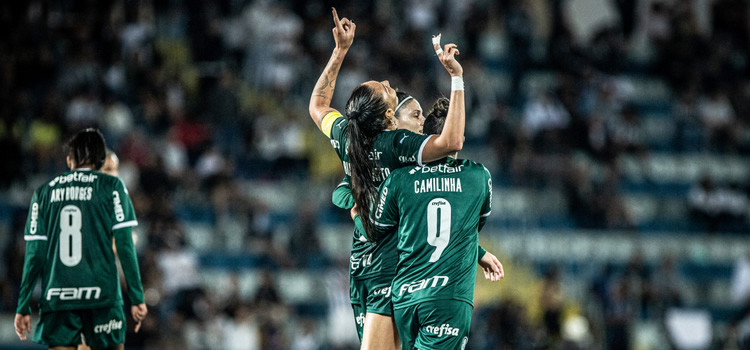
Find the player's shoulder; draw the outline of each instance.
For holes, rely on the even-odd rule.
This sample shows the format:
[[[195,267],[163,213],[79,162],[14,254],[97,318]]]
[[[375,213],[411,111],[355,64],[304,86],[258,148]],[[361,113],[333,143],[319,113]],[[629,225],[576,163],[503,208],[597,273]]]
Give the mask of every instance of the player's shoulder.
[[[348,121],[346,117],[345,117],[339,112],[334,110],[328,113],[324,118],[324,120],[328,120],[331,124],[331,130],[337,130],[341,131],[346,129],[348,125]]]
[[[390,145],[394,145],[401,144],[408,140],[410,137],[415,138],[424,138],[425,136],[413,132],[409,130],[403,129],[397,129],[395,130],[391,130],[380,133],[377,137],[377,142],[385,143]]]
[[[470,169],[475,169],[484,171],[488,173],[489,175],[489,170],[481,163],[473,160],[467,159],[456,159],[455,161],[458,165],[462,165],[465,169],[469,170]]]

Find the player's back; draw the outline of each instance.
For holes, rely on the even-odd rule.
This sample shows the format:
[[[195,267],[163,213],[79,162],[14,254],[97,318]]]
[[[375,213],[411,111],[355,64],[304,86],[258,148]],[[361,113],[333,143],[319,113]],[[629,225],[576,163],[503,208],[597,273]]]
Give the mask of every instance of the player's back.
[[[398,241],[399,260],[396,277],[393,283],[394,306],[405,306],[422,301],[445,299],[462,300],[472,303],[476,270],[478,225],[482,215],[488,215],[491,208],[491,181],[489,173],[483,165],[469,160],[447,158],[421,167],[403,168],[394,172],[381,189],[381,202],[395,203],[399,213],[390,213],[390,217],[398,216]],[[383,213],[379,212],[380,206],[373,216],[377,225]]]
[[[417,164],[418,159],[425,144],[430,135],[420,135],[407,130],[399,130],[385,131],[376,136],[370,154],[372,158],[378,166],[373,172],[373,178],[375,186],[379,186],[393,170],[400,168]],[[389,237],[376,244],[368,241],[364,232],[355,228],[352,245],[351,262],[351,273],[354,278],[362,278],[385,271],[392,274],[398,257],[395,253],[396,242],[395,238]],[[348,120],[341,115],[333,123],[330,134],[330,141],[341,162],[346,175],[344,181],[350,183],[351,168],[347,151],[348,141]]]
[[[119,178],[88,170],[72,170],[64,173],[41,186],[35,191],[30,208],[31,213],[25,234],[27,240],[47,240],[46,263],[42,272],[42,299],[40,304],[41,310],[61,310],[100,307],[121,304],[122,300],[112,243],[114,229],[135,226],[136,222],[131,203],[123,183]]]

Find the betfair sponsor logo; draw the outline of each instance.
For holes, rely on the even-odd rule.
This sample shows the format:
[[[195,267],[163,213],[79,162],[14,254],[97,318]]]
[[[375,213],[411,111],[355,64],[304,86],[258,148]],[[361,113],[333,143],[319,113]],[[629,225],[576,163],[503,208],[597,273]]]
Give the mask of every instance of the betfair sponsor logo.
[[[60,184],[71,182],[84,182],[88,183],[93,182],[97,179],[98,176],[94,174],[90,174],[81,172],[74,172],[67,175],[58,176],[48,183],[50,187],[54,186],[59,183]]]
[[[423,174],[426,173],[457,173],[462,171],[463,165],[459,165],[455,167],[453,167],[443,164],[438,164],[440,165],[430,166],[431,167],[425,166],[421,168]]]

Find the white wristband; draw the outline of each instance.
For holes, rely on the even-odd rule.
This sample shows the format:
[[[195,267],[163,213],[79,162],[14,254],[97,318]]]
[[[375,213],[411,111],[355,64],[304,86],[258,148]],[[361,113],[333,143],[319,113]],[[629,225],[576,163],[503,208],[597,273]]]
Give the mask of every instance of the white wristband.
[[[464,81],[462,77],[458,76],[454,76],[452,77],[451,78],[451,91],[464,91]]]

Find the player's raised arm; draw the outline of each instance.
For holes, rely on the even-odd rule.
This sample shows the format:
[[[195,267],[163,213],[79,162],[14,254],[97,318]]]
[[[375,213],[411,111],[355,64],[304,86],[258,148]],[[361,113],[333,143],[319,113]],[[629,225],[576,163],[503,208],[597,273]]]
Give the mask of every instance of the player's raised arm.
[[[327,134],[330,129],[330,125],[324,125],[323,119],[328,113],[337,111],[330,106],[335,87],[336,80],[343,60],[353,41],[356,26],[353,22],[346,18],[339,19],[338,15],[334,7],[332,13],[335,26],[332,31],[336,45],[328,62],[316,83],[310,99],[309,108],[309,112],[310,116],[320,130]]]
[[[436,137],[430,139],[425,147],[422,157],[422,162],[427,162],[439,159],[459,151],[462,149],[464,140],[465,118],[464,86],[463,81],[463,71],[462,67],[454,57],[460,54],[456,44],[450,43],[441,48],[440,43],[441,34],[437,34],[432,40],[435,51],[438,58],[451,76],[451,89],[450,102],[446,119],[442,132]]]

